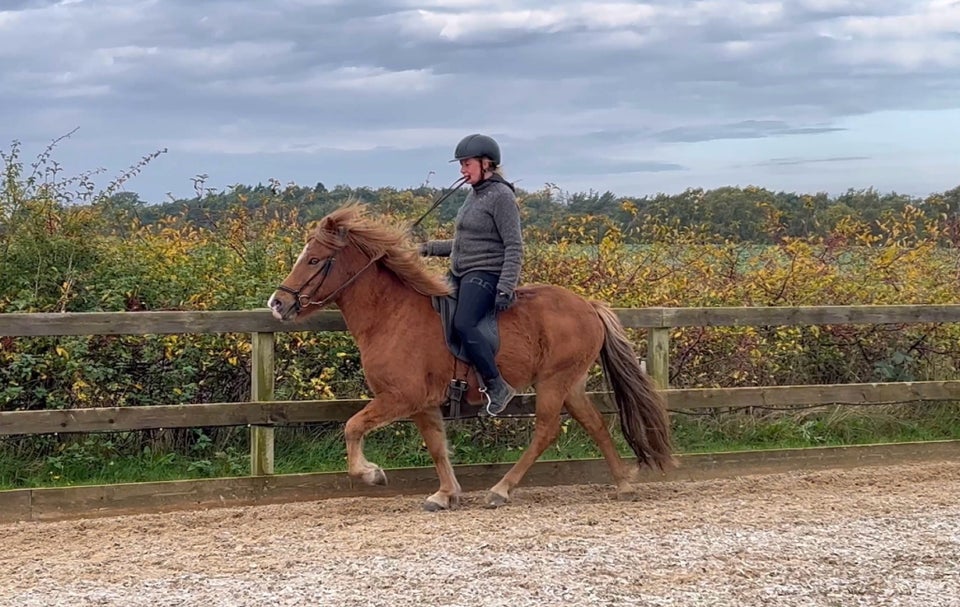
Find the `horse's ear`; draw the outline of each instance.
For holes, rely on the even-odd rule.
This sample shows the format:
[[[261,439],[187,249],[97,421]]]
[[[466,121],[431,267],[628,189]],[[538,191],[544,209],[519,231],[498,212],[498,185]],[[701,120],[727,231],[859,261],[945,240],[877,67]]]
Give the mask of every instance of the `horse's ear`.
[[[334,236],[339,244],[342,245],[346,243],[349,231],[347,226],[342,225],[341,223],[334,218],[328,217],[324,217],[320,222],[318,226],[318,230],[324,233]]]

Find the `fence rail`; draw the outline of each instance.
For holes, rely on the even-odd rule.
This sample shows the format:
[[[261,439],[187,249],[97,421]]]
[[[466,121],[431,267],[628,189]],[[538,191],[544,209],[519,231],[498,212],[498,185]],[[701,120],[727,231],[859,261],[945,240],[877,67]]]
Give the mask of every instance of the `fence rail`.
[[[341,314],[335,310],[322,310],[296,325],[283,323],[273,318],[267,309],[246,311],[189,311],[66,313],[18,313],[0,314],[0,337],[169,334],[182,333],[278,333],[298,331],[345,331],[346,327]],[[861,324],[896,324],[960,322],[960,304],[938,305],[868,305],[846,306],[748,307],[674,308],[656,307],[615,309],[625,327],[641,329],[665,329],[696,326],[735,326]]]
[[[343,399],[339,400],[319,400],[231,402],[33,411],[0,412],[0,436],[58,433],[132,431],[149,429],[230,426],[272,426],[324,422],[344,422],[367,403],[367,399]],[[804,405],[861,405],[929,401],[960,400],[960,380],[893,383],[875,383],[664,390],[670,410],[702,409],[720,407],[743,407],[774,408]],[[506,414],[517,416],[534,415],[535,395],[521,394],[512,401]],[[609,392],[592,392],[591,396],[603,413],[617,413]]]

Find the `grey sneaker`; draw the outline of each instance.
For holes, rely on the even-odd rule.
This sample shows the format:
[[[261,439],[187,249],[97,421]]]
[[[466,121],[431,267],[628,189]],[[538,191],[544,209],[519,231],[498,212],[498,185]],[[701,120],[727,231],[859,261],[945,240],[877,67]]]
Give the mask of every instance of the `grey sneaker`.
[[[501,375],[489,381],[487,385],[481,387],[481,392],[485,395],[487,402],[485,409],[487,414],[491,416],[495,416],[501,413],[505,409],[507,405],[517,393],[516,389],[504,380]]]

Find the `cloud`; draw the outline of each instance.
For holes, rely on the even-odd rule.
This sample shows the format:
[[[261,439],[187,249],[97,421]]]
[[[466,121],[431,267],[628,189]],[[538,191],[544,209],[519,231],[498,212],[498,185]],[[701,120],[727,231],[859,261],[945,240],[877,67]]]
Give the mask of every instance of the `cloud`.
[[[814,158],[772,158],[767,161],[755,164],[755,166],[774,166],[778,167],[789,166],[794,166],[825,163],[838,163],[860,161],[867,161],[872,158],[869,156],[840,156],[836,157]]]
[[[563,158],[547,166],[561,174],[573,176],[594,175],[598,174],[611,175],[619,175],[684,171],[688,169],[681,164],[638,158],[628,158],[598,156],[572,156]]]
[[[427,37],[434,37],[445,40],[472,40],[498,37],[520,32],[553,34],[574,31],[613,31],[651,24],[660,11],[657,7],[645,4],[613,2],[591,4],[579,4],[568,6],[555,4],[540,8],[516,10],[506,9],[491,11],[489,6],[459,13],[420,9],[403,14],[404,27],[410,32]]]
[[[833,132],[843,130],[843,128],[823,126],[792,126],[786,122],[778,120],[749,120],[734,123],[679,127],[654,133],[653,137],[659,141],[670,142],[691,142],[708,141],[720,139],[748,139],[787,135],[804,135]]]
[[[321,153],[380,151],[407,152],[429,146],[439,146],[462,136],[461,130],[451,129],[383,129],[356,133],[346,129],[332,129],[310,134],[299,133],[294,129],[278,133],[268,133],[252,124],[240,123],[219,128],[215,133],[181,140],[176,144],[178,149],[190,152],[242,155],[274,155],[296,153],[316,154]]]

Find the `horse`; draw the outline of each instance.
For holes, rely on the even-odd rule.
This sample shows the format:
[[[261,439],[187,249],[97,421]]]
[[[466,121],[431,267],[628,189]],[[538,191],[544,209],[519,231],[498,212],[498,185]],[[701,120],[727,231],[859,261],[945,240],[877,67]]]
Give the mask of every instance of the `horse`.
[[[345,204],[316,222],[290,272],[266,302],[274,317],[281,321],[296,321],[335,303],[359,349],[362,369],[373,398],[344,424],[349,476],[371,485],[386,485],[385,471],[363,455],[363,439],[369,432],[406,417],[416,425],[433,460],[439,481],[439,489],[422,504],[429,512],[459,507],[462,491],[450,461],[442,408],[457,360],[445,342],[441,319],[431,299],[450,295],[451,283],[424,263],[407,229],[382,217],[374,217],[363,203]],[[635,499],[637,476],[643,467],[664,471],[677,465],[672,452],[669,416],[662,396],[644,371],[617,315],[606,303],[587,299],[563,287],[549,284],[528,284],[517,288],[515,304],[497,315],[500,343],[495,360],[507,382],[523,391],[535,387],[534,436],[522,456],[486,494],[484,506],[494,508],[505,505],[527,471],[558,436],[563,409],[585,429],[598,446],[610,470],[619,499]],[[636,462],[621,459],[602,416],[585,389],[588,372],[594,363],[599,361],[613,393],[624,438],[636,456]],[[466,402],[474,405],[483,401],[475,370],[468,364]]]

